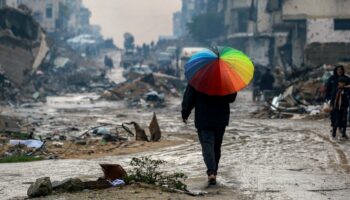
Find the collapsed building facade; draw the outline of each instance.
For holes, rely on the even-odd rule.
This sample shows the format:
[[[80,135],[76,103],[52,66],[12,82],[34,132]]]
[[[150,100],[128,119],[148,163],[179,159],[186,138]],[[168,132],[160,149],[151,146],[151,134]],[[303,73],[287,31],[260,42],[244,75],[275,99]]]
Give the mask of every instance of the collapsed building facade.
[[[94,59],[84,57],[81,52],[73,48],[67,40],[54,36],[60,36],[60,32],[52,33],[48,33],[36,20],[32,12],[26,9],[26,7],[14,8],[7,5],[0,10],[0,104],[14,104],[35,101],[45,101],[45,96],[71,92],[92,91],[103,91],[105,87],[109,87],[110,83],[105,76],[106,70],[104,66],[100,64]],[[105,41],[102,39],[93,44],[101,48],[105,48]]]
[[[350,1],[338,0],[334,1],[320,0],[310,0],[306,1],[298,0],[220,0],[221,7],[226,8],[224,12],[225,16],[225,24],[227,28],[226,38],[225,42],[246,52],[253,59],[256,64],[268,67],[275,66],[282,66],[285,68],[299,68],[305,66],[318,66],[322,64],[334,64],[338,62],[348,60],[350,53]]]
[[[9,80],[17,86],[21,86],[27,82],[26,77],[28,77],[36,71],[44,59],[49,50],[45,34],[38,23],[32,18],[23,12],[16,9],[9,8],[7,9],[0,9],[0,68]]]

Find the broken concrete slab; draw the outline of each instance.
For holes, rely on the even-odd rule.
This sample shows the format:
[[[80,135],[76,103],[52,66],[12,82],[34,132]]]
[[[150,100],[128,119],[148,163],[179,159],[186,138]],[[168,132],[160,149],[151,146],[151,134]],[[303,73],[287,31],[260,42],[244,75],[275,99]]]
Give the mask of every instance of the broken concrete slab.
[[[84,183],[78,178],[69,178],[62,181],[54,181],[52,184],[52,186],[53,190],[61,192],[75,192],[84,190]]]
[[[31,184],[31,185],[28,190],[27,193],[28,196],[33,198],[38,197],[46,196],[51,194],[52,192],[53,191],[51,182],[49,177],[45,177],[37,179],[35,183]]]
[[[151,137],[151,141],[159,141],[161,138],[161,132],[158,122],[156,115],[156,113],[154,113],[152,119],[152,120],[149,126],[150,133]]]

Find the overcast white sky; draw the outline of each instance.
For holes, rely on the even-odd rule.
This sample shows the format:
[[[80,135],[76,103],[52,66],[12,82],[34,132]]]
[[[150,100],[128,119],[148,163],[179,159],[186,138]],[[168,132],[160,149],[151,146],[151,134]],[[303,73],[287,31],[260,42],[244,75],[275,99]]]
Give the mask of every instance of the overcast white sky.
[[[123,47],[123,34],[126,32],[130,32],[135,36],[136,44],[149,43],[149,42],[158,40],[158,35],[172,35],[172,17],[173,13],[181,9],[181,0],[83,0],[85,6],[90,9],[92,13],[91,22],[93,24],[99,24],[102,28],[102,34],[106,37],[112,37],[118,47]]]

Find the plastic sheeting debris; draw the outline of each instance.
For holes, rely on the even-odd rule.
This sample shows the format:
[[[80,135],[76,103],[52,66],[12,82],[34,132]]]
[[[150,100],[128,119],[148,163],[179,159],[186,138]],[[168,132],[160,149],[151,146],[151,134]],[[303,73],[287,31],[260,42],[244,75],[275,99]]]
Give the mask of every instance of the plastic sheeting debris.
[[[10,145],[14,145],[13,146],[21,144],[26,146],[30,148],[38,148],[42,147],[44,143],[42,141],[36,140],[10,140]]]

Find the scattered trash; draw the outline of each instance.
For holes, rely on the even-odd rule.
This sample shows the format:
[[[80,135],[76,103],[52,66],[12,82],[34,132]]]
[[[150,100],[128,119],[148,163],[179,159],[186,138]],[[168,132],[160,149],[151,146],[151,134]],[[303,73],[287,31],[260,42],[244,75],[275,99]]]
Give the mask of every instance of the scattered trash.
[[[108,135],[109,134],[110,136],[110,132],[107,128],[103,127],[98,127],[100,128],[97,128],[93,130],[93,134],[95,134],[99,136]]]
[[[52,143],[54,147],[61,148],[63,147],[64,143],[55,141]]]
[[[11,140],[10,139],[9,144],[15,146],[13,145],[17,145],[21,144],[26,146],[30,148],[40,148],[42,147],[44,143],[42,141],[36,140]]]
[[[113,181],[108,181],[110,182],[112,186],[116,187],[117,186],[125,185],[125,182],[121,179],[117,179]]]
[[[100,164],[101,167],[104,174],[104,179],[109,181],[113,181],[117,179],[122,179],[127,176],[127,174],[126,172],[120,165],[116,164]]]

